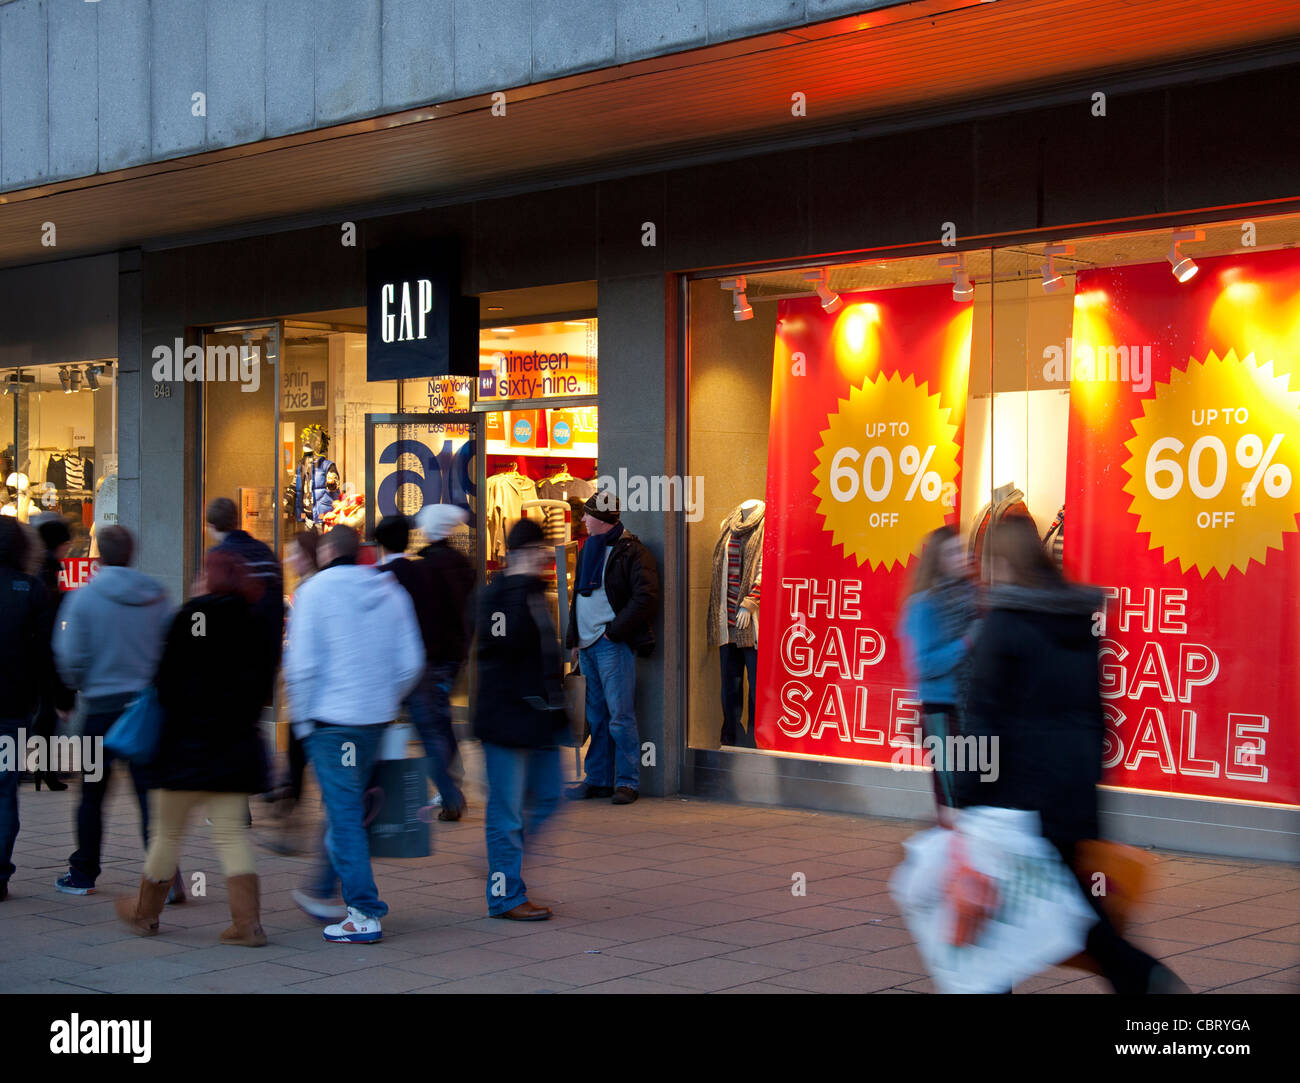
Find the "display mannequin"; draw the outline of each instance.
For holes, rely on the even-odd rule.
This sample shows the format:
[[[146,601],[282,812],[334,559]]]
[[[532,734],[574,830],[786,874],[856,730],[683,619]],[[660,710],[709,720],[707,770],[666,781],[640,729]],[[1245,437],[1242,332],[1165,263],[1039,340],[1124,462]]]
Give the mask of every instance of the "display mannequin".
[[[302,432],[302,453],[295,476],[295,513],[298,521],[317,527],[325,515],[332,510],[341,492],[341,480],[335,463],[325,456],[329,440],[328,435],[320,425],[309,425]]]
[[[755,747],[755,709],[759,600],[761,584],[765,505],[761,500],[750,499],[737,506],[721,524],[721,531],[713,553],[713,571],[708,612],[708,643],[719,648],[723,721],[720,740],[723,745]],[[747,729],[740,726],[745,679],[748,675]]]

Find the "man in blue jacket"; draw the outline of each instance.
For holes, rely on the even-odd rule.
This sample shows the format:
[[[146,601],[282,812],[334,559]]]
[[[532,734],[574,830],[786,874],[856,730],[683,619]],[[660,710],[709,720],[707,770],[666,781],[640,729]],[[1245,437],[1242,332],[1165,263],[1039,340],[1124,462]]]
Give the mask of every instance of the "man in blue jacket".
[[[83,736],[102,739],[126,707],[154,678],[173,611],[161,583],[130,567],[135,545],[131,532],[120,526],[109,526],[99,536],[101,569],[86,585],[70,593],[61,608],[53,634],[54,659],[63,684],[80,692],[85,716]],[[60,892],[78,895],[93,894],[99,873],[103,827],[102,810],[114,759],[105,749],[102,772],[97,782],[83,776],[81,799],[76,817],[78,848],[70,857],[70,871],[55,883]],[[133,764],[131,771],[141,812],[142,836],[147,848],[149,823],[146,787]]]

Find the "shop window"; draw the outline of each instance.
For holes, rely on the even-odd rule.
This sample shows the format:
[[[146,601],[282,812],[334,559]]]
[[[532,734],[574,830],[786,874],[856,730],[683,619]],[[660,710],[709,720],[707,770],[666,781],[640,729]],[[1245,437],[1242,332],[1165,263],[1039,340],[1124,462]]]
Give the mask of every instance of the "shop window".
[[[1106,785],[1187,796],[1300,805],[1299,679],[1294,676],[1290,602],[1300,578],[1300,254],[1300,218],[1279,217],[910,259],[748,274],[744,279],[699,279],[689,285],[689,472],[706,478],[704,519],[689,528],[689,746],[741,748],[914,768],[920,703],[906,668],[897,620],[924,535],[945,522],[957,527],[979,574],[987,530],[1005,515],[1027,516],[1066,577],[1102,586],[1109,601],[1093,622],[1101,649]],[[764,534],[761,545],[747,535],[756,520]]]
[[[65,566],[65,586],[74,587],[86,578],[91,560],[98,554],[96,531],[117,521],[116,363],[111,359],[86,362],[32,366],[0,372],[4,395],[0,402],[0,512],[30,523],[45,514],[62,515],[71,530],[72,543]]]

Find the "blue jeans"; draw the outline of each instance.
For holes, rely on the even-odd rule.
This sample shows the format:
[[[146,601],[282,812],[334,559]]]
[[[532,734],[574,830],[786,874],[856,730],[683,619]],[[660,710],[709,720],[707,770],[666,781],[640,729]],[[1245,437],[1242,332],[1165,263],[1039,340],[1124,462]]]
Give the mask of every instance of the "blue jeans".
[[[634,709],[635,675],[635,654],[629,645],[612,642],[603,637],[580,651],[580,669],[586,680],[586,717],[592,735],[585,761],[586,785],[604,787],[616,786],[639,790],[640,743]]]
[[[318,724],[306,740],[307,752],[320,788],[327,818],[324,840],[324,859],[313,879],[311,894],[320,899],[333,899],[341,883],[344,902],[366,916],[380,918],[388,913],[388,906],[379,899],[371,865],[368,834],[364,822],[364,796],[369,784],[384,729],[383,725],[352,726]]]
[[[11,770],[0,765],[0,885],[7,883],[16,869],[11,860],[15,842],[20,828],[18,804],[18,762],[21,757],[17,742],[19,729],[25,725],[25,720],[0,719],[0,741],[12,742],[14,761]]]
[[[123,763],[103,748],[101,753],[102,773],[98,781],[91,781],[83,775],[80,800],[76,815],[78,849],[69,858],[70,869],[93,884],[101,873],[101,853],[103,830],[103,807],[112,775],[112,765]],[[149,844],[149,814],[148,789],[141,768],[127,762],[140,810],[142,839],[146,852]],[[124,711],[124,707],[118,710],[88,714],[83,724],[83,735],[102,739]]]
[[[464,807],[465,800],[461,785],[463,772],[451,718],[450,691],[459,667],[453,664],[429,663],[418,683],[404,702],[412,723],[419,733],[428,758],[430,777],[442,798],[443,807],[455,810]]]
[[[493,915],[504,913],[527,901],[526,887],[522,878],[523,845],[553,814],[559,800],[561,785],[560,753],[558,748],[515,748],[482,742],[489,791],[486,812],[486,841],[489,873],[486,891],[489,913]]]

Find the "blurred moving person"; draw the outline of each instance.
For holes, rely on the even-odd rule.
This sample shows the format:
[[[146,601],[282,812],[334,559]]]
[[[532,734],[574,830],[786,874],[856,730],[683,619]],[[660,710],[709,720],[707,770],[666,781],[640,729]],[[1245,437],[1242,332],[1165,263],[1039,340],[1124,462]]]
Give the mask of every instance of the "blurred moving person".
[[[542,576],[549,555],[541,527],[534,520],[520,519],[507,534],[507,567],[483,591],[479,605],[477,649],[478,689],[473,731],[482,743],[488,787],[485,829],[489,870],[486,898],[491,917],[532,922],[549,919],[551,910],[529,902],[521,871],[525,844],[554,813],[562,791],[559,742],[568,726],[561,680],[563,660],[556,629],[549,613]]]
[[[993,738],[998,772],[986,782],[975,769],[958,772],[959,804],[1034,810],[1040,815],[1043,835],[1056,847],[1069,870],[1075,870],[1075,846],[1081,840],[1099,838],[1096,786],[1101,779],[1104,725],[1099,670],[1099,641],[1094,632],[1094,615],[1104,610],[1104,595],[1098,588],[1068,583],[1044,551],[1032,520],[1007,517],[993,526],[984,551],[989,578],[984,619],[972,653],[970,691],[963,726],[965,735],[984,741]],[[1085,882],[1079,886],[1098,919],[1087,935],[1085,950],[1117,993],[1132,994],[1188,991],[1172,971],[1119,935]]]
[[[260,892],[252,847],[245,825],[248,795],[267,789],[267,758],[259,728],[268,675],[275,672],[277,656],[263,639],[264,621],[255,608],[264,591],[239,556],[218,546],[207,553],[199,595],[184,605],[172,622],[155,682],[163,720],[157,756],[139,772],[150,788],[152,835],[136,899],[122,898],[114,903],[119,917],[139,935],[155,935],[192,812],[204,806],[228,888],[232,925],[219,935],[222,944],[256,947],[268,942],[260,922]]]
[[[63,602],[53,636],[54,655],[60,677],[67,686],[81,693],[84,718],[83,735],[101,740],[126,706],[153,682],[173,612],[161,583],[129,566],[134,555],[135,541],[126,527],[109,526],[99,534],[100,570],[88,583],[71,593]],[[116,759],[105,748],[101,754],[102,774],[93,782],[84,771],[76,820],[78,847],[69,860],[70,870],[55,883],[62,893],[84,895],[93,893],[101,868],[103,805]],[[142,840],[148,849],[150,827],[147,788],[136,764],[128,765],[140,807]]]
[[[61,562],[72,548],[72,538],[67,522],[60,513],[52,511],[39,516],[34,524],[44,547],[44,556],[39,575],[45,589],[51,630],[55,625],[63,596],[59,582]],[[75,702],[75,693],[64,685],[51,665],[48,683],[41,693],[41,702],[33,723],[33,732],[48,743],[54,735],[59,721],[67,719]],[[64,791],[69,787],[59,778],[54,764],[46,764],[44,769],[33,772],[34,789],[39,792],[43,783],[50,791]]]
[[[333,942],[373,942],[382,939],[381,921],[389,909],[379,897],[372,869],[363,805],[385,725],[396,718],[401,701],[414,686],[424,665],[424,652],[413,604],[394,578],[373,567],[356,564],[360,538],[353,529],[339,525],[319,541],[320,571],[297,590],[290,619],[284,666],[285,683],[295,727],[305,738],[308,755],[319,784],[327,819],[323,861],[309,890],[293,892],[296,903],[308,914],[320,920],[342,918],[324,929],[324,939]],[[332,904],[340,884],[345,908]]]
[[[585,760],[585,779],[567,790],[569,800],[611,797],[614,804],[628,805],[638,800],[641,750],[634,705],[637,656],[647,657],[656,646],[653,622],[661,595],[656,561],[644,544],[621,523],[621,511],[616,494],[601,490],[585,502],[583,520],[588,536],[579,553],[565,641],[586,680],[586,717],[592,733]]]
[[[0,763],[0,903],[7,899],[9,879],[16,870],[11,858],[20,826],[18,806],[19,730],[26,726],[38,704],[38,697],[53,679],[53,661],[51,649],[51,607],[45,588],[38,578],[25,573],[31,543],[27,534],[15,518],[0,515],[0,655],[9,673],[23,675],[24,679],[7,682],[0,722],[0,736],[13,750],[13,759]]]
[[[410,533],[410,521],[403,516],[386,516],[376,527],[375,537],[382,551],[381,568],[392,573],[412,598],[426,652],[426,665],[419,681],[404,703],[425,747],[430,767],[430,776],[441,798],[440,821],[457,822],[467,808],[462,786],[463,773],[451,719],[450,693],[466,655],[468,639],[467,611],[474,580],[473,566],[447,541],[449,534],[469,517],[463,509],[449,505],[430,505],[419,512],[416,522],[431,542],[412,560],[404,556]]]
[[[290,724],[288,743],[288,765],[284,780],[265,796],[273,804],[278,825],[277,832],[263,839],[265,846],[277,853],[295,855],[302,851],[300,836],[301,818],[301,804],[307,760],[307,755],[304,741]],[[319,535],[310,531],[304,531],[294,536],[289,542],[286,560],[293,577],[295,592],[319,570],[317,562]],[[291,597],[285,596],[285,611],[289,612],[293,603]]]
[[[969,574],[969,565],[964,544],[954,526],[946,525],[928,534],[900,619],[900,632],[908,647],[908,664],[922,703],[921,727],[924,739],[936,738],[943,752],[935,757],[933,780],[939,823],[951,827],[957,796],[953,764],[947,762],[946,753],[952,744],[946,738],[961,735],[961,709],[968,678],[968,663],[977,611],[977,589]]]

